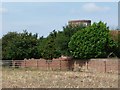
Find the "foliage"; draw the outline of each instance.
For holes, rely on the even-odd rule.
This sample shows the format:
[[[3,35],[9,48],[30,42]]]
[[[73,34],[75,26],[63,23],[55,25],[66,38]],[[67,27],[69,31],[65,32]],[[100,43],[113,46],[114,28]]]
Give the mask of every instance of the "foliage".
[[[22,33],[18,33],[20,34],[16,33],[9,33],[5,35],[2,39],[4,43],[1,44],[3,44],[4,48],[3,46],[3,53],[4,51],[3,56],[4,56],[3,59],[18,59],[31,58],[35,58],[37,57],[38,59],[39,55],[37,48],[38,42],[37,38],[37,34],[32,35],[32,33],[27,33],[29,32],[25,31]],[[7,38],[13,35],[14,34],[16,34],[11,38],[13,39]],[[4,46],[5,42],[6,44],[6,46]],[[9,42],[6,43],[6,41],[7,41]]]
[[[118,36],[118,47],[117,51],[117,55],[120,59],[120,33]]]
[[[64,33],[59,31],[55,40],[56,45],[57,47],[56,48],[60,53],[62,55],[69,55],[68,51],[68,47],[69,37],[65,36]]]
[[[11,32],[8,33],[2,37],[2,59],[15,59],[34,58],[41,58],[50,59],[59,57],[62,55],[69,56],[73,55],[72,56],[76,58],[80,58],[84,59],[88,58],[107,57],[107,56],[110,52],[114,52],[117,56],[120,56],[118,53],[120,53],[120,46],[118,49],[118,47],[120,44],[119,42],[115,43],[117,42],[113,41],[109,35],[109,28],[102,22],[98,22],[100,23],[93,23],[93,25],[88,27],[82,26],[84,25],[72,26],[71,25],[65,26],[63,27],[63,31],[58,31],[58,32],[54,30],[45,38],[43,36],[39,38],[37,34],[28,33],[26,30],[23,33]]]
[[[116,54],[119,59],[120,57],[120,34],[119,32],[117,37],[118,39],[116,41],[118,46],[115,50],[115,56]]]
[[[115,55],[120,58],[120,31],[118,30],[114,30],[110,31],[110,36],[114,41],[115,42],[117,43],[117,47],[113,50]]]
[[[2,39],[0,39],[0,61],[2,58]]]
[[[60,54],[58,50],[55,48],[57,47],[55,41],[57,33],[54,29],[53,32],[52,31],[48,37],[41,40],[41,45],[40,43],[39,47],[41,54],[42,58],[49,59],[56,58],[60,56]]]
[[[41,43],[39,45],[39,49],[41,53],[42,58],[49,59],[60,57],[61,55],[65,55],[69,56],[70,55],[68,47],[68,44],[72,35],[79,30],[80,30],[85,27],[81,25],[79,26],[74,27],[72,26],[67,26],[63,27],[63,31],[58,31],[58,32],[54,30],[52,30],[54,31],[50,33],[47,38],[41,38],[41,42],[40,40]]]
[[[91,26],[87,27],[84,29],[80,31],[79,31],[73,35],[69,43],[69,45],[70,51],[73,57],[76,58],[84,59],[95,58],[102,58],[107,57],[108,54],[114,50],[115,47],[116,49],[116,44],[110,37],[109,32],[109,28],[104,23],[100,21],[99,23],[93,23]]]
[[[11,56],[8,55],[9,53],[8,49],[10,45],[10,44],[13,40],[13,39],[18,37],[18,33],[16,32],[8,32],[7,34],[2,37],[2,59],[10,59]]]
[[[81,30],[82,29],[86,27],[82,25],[74,26],[69,25],[64,27],[63,26],[63,31],[59,31],[56,38],[55,42],[57,46],[57,48],[60,52],[62,56],[63,55],[67,56],[65,55],[70,56],[69,47],[68,49],[68,44],[70,41],[70,39],[75,32],[76,34],[76,32]]]

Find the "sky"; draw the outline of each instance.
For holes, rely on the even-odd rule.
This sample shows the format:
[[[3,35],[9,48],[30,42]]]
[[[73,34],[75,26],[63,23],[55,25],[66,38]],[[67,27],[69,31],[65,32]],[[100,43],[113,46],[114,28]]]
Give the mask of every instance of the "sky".
[[[67,25],[69,20],[91,20],[93,24],[93,22],[97,22],[102,21],[106,23],[112,29],[117,27],[118,25],[118,3],[116,2],[3,2],[2,5],[2,7],[0,7],[0,20],[2,20],[2,34],[0,34],[0,38],[1,37],[11,31],[23,32],[23,30],[27,30],[28,32],[37,33],[38,33],[39,36],[44,36],[44,37],[48,36],[50,32],[51,32],[55,29],[57,32],[58,30],[61,31],[63,27],[63,26]],[[2,14],[2,18],[1,16]]]

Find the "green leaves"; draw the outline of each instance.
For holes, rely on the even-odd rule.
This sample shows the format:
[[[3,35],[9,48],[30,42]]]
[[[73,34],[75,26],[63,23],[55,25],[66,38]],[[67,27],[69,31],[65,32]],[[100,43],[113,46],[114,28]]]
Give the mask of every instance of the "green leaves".
[[[82,31],[79,31],[73,35],[70,41],[68,46],[69,46],[71,54],[73,55],[73,57],[82,59],[97,58],[102,58],[107,57],[107,56],[111,51],[112,49],[116,47],[116,45],[112,39],[111,41],[111,38],[109,36],[109,28],[104,23],[100,21],[99,23],[93,23],[92,26],[86,27],[87,28],[80,30]],[[109,51],[108,49],[109,47]]]
[[[39,49],[41,53],[41,57],[43,58],[50,59],[60,57],[61,55],[70,56],[69,47],[68,49],[68,44],[72,35],[83,28],[86,28],[82,26],[71,27],[73,26],[65,26],[64,28],[63,26],[63,31],[58,31],[57,33],[54,29],[53,32],[50,33],[47,38],[45,38],[41,41],[40,41],[41,43],[39,45]]]
[[[46,38],[40,40],[39,48],[41,55],[42,58],[49,59],[60,57],[60,53],[58,49],[57,48],[55,40],[56,38],[57,33],[54,29],[54,31],[50,33],[50,35]]]
[[[2,37],[2,59],[15,59],[34,58],[41,58],[50,59],[60,57],[61,55],[70,56],[72,55],[75,58],[87,59],[90,58],[100,58],[107,57],[107,56],[110,52],[114,52],[117,56],[120,56],[119,54],[120,52],[120,36],[119,34],[118,41],[114,42],[109,34],[109,27],[106,26],[106,24],[100,21],[99,23],[93,23],[92,26],[85,27],[80,25],[78,26],[74,26],[74,27],[69,25],[63,27],[63,31],[58,31],[58,32],[54,30],[45,38],[43,36],[38,39],[38,35],[36,34],[28,33],[26,30],[22,32],[24,33],[10,32],[8,33]]]
[[[19,33],[11,32],[7,34],[2,38],[3,42],[2,45],[3,43],[3,51],[2,49],[3,53],[3,59],[20,59],[29,58],[33,58],[40,57],[40,53],[39,55],[37,48],[38,43],[37,34],[32,35],[32,33],[28,33],[27,31],[22,32],[24,33]]]

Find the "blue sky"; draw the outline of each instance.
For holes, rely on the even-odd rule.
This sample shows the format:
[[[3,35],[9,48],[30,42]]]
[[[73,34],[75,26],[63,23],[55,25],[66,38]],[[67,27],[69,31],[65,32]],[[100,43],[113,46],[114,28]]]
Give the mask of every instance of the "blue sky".
[[[28,31],[34,33],[38,33],[40,37],[41,36],[46,36],[55,29],[56,30],[62,30],[62,27],[66,25],[67,25],[68,21],[71,20],[76,20],[80,19],[80,20],[84,19],[88,19],[92,20],[92,24],[94,22],[104,21],[109,26],[112,28],[114,28],[118,26],[118,3],[116,2],[95,2],[97,3],[91,2],[90,3],[84,2],[45,2],[46,3],[42,2],[4,2],[0,8],[0,14],[2,14],[2,33],[3,35],[10,31],[14,31],[21,32],[26,29]],[[2,36],[1,34],[0,37]]]

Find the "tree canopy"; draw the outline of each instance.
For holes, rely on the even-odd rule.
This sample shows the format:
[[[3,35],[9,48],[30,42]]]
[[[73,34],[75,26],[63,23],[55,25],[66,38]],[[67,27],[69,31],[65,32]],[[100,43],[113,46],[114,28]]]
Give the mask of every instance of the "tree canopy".
[[[6,59],[18,59],[31,58],[35,58],[39,57],[39,54],[37,48],[38,42],[37,38],[37,34],[32,35],[32,33],[27,33],[29,32],[25,31],[22,33],[11,32],[5,35],[2,39],[3,43],[2,44],[3,48],[2,52],[3,50],[2,55],[3,57],[1,58]]]
[[[109,28],[106,25],[106,24],[100,21],[99,23],[94,23],[90,26],[85,28],[86,29],[81,29],[83,30],[79,31],[73,35],[69,43],[69,45],[70,51],[73,57],[76,58],[84,59],[95,58],[103,58],[107,57],[107,55],[111,52],[116,52],[114,51],[117,46],[117,43],[115,41],[114,42],[110,36],[109,32]]]
[[[0,39],[0,59],[2,59],[2,39]]]
[[[94,23],[90,26],[86,27],[82,25],[75,26],[71,26],[71,25],[64,26],[62,31],[58,31],[54,30],[46,37],[40,36],[42,37],[38,37],[38,36],[39,35],[30,33],[25,30],[21,33],[13,32],[9,32],[5,35],[2,38],[2,59],[4,60],[9,59],[14,59],[18,60],[19,59],[23,60],[25,58],[41,58],[50,59],[60,57],[61,55],[68,56],[72,56],[75,58],[87,59],[90,58],[98,58],[107,57],[108,54],[112,52],[116,54],[118,56],[120,56],[118,53],[120,52],[120,47],[117,47],[120,45],[119,41],[120,39],[118,41],[114,41],[109,34],[109,29],[106,24],[100,21],[99,23]],[[118,36],[120,37],[120,35]]]
[[[83,26],[81,25],[75,27],[68,25],[69,26],[64,26],[63,29],[63,31],[58,31],[58,32],[54,30],[48,35],[49,36],[41,40],[42,41],[39,46],[39,49],[41,53],[41,57],[43,58],[50,59],[60,57],[61,55],[70,56],[68,45],[69,42],[72,35],[76,32],[86,27]]]

